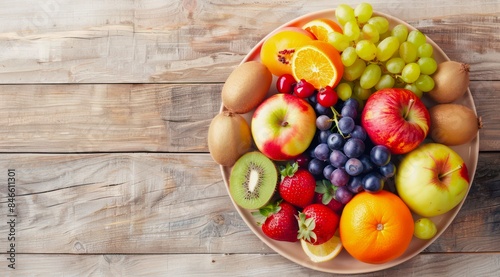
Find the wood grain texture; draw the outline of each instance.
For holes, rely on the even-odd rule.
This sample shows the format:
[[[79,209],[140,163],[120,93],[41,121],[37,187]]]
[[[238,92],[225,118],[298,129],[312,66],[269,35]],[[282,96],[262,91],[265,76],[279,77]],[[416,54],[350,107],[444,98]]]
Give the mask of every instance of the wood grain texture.
[[[271,31],[290,20],[310,12],[335,8],[331,2],[318,0],[284,1],[202,1],[182,0],[165,2],[160,0],[120,1],[83,1],[54,0],[18,1],[8,0],[0,14],[0,83],[99,83],[222,82],[252,47]],[[420,29],[444,49],[451,59],[468,63],[472,65],[471,80],[498,80],[500,41],[498,29],[500,5],[496,0],[483,1],[478,5],[472,1],[418,1],[418,6],[413,3],[393,0],[373,3],[374,9],[397,17]],[[356,1],[343,1],[354,6]]]
[[[324,0],[234,0],[3,0],[0,12],[0,216],[0,276],[288,276],[333,276],[296,265],[277,254],[254,235],[237,212],[228,196],[218,165],[209,157],[206,136],[211,119],[219,112],[221,88],[228,75],[263,37],[282,24],[307,13],[334,8],[339,4]],[[469,195],[454,221],[434,243],[408,262],[387,270],[357,276],[497,276],[500,268],[500,116],[497,112],[500,89],[500,39],[499,26],[500,4],[499,0],[384,0],[372,0],[374,10],[398,17],[421,30],[439,45],[450,58],[471,65],[471,92],[484,125],[480,132],[480,152],[477,170]],[[16,169],[16,270],[7,270],[8,226],[6,185],[7,169]],[[361,1],[341,1],[354,6]]]
[[[480,151],[500,151],[500,140],[498,139],[500,136],[500,116],[498,112],[498,102],[500,98],[500,82],[496,81],[494,82],[471,82],[470,87],[471,93],[473,97],[478,115],[482,118],[483,128],[479,131]]]
[[[222,84],[100,84],[90,85],[0,85],[0,152],[58,152],[62,153],[144,151],[177,152],[208,152],[207,139],[208,128],[213,116],[219,112],[221,100],[220,95]],[[500,81],[472,81],[470,87],[478,113],[482,118],[484,127],[479,133],[481,151],[500,151],[500,143],[497,139],[500,135],[500,115],[496,112],[496,101],[500,96]]]
[[[99,152],[132,151],[207,152],[207,131],[212,118],[220,111],[220,95],[221,85],[118,85],[27,85],[23,86],[9,85],[0,85],[0,146],[0,152]]]
[[[198,253],[222,252],[241,253],[260,251],[264,246],[250,231],[234,209],[227,194],[219,169],[208,155],[122,154],[95,155],[82,154],[78,155],[4,155],[0,164],[0,169],[15,168],[17,178],[17,230],[18,252],[23,253]],[[0,223],[0,233],[7,234],[8,225]],[[0,203],[7,204],[7,198],[2,189]],[[7,236],[1,236],[0,245],[7,245]],[[2,208],[0,213],[5,219],[7,210]]]
[[[461,254],[421,254],[404,263],[389,269],[378,272],[362,274],[343,275],[324,273],[293,264],[281,256],[274,254],[261,255],[257,254],[201,254],[197,255],[187,254],[152,255],[23,255],[18,255],[17,269],[5,272],[7,276],[126,276],[224,276],[284,276],[291,275],[299,277],[314,276],[318,277],[335,276],[367,277],[384,276],[435,276],[450,277],[463,276],[486,277],[496,276],[500,269],[500,253],[486,253],[482,254],[465,253]],[[0,267],[5,266],[6,262],[0,259]]]
[[[35,155],[28,154],[20,155],[3,154],[0,158],[0,169],[15,168],[17,179],[18,233],[16,239],[19,243],[17,249],[18,253],[66,253],[70,254],[123,253],[274,253],[251,232],[234,208],[227,193],[218,167],[207,154],[178,155],[174,154],[126,154],[92,154],[70,155],[45,154]],[[431,252],[494,252],[500,250],[500,158],[494,153],[482,153],[480,157],[477,176],[465,205],[452,224],[439,239],[425,251]],[[0,224],[0,234],[5,234],[9,230],[7,224]],[[1,191],[0,205],[7,203],[7,196]],[[0,245],[7,245],[7,236],[0,236]],[[7,209],[0,209],[0,218],[6,218]]]

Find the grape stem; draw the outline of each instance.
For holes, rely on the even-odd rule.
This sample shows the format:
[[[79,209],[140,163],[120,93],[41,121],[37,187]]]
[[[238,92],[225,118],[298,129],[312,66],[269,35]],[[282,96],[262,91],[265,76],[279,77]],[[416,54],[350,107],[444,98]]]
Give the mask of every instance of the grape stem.
[[[335,127],[336,127],[338,132],[342,135],[342,137],[346,138],[346,137],[338,127],[339,119],[340,116],[341,118],[340,112],[339,114],[337,110],[336,112],[336,110],[332,105],[331,109],[333,113],[333,120],[331,121],[335,122]]]

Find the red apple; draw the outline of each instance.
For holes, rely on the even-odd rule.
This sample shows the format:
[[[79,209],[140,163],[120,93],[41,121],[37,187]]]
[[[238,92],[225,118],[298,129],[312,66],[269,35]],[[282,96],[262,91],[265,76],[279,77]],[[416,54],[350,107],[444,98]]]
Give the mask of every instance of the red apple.
[[[434,143],[427,143],[406,154],[403,158],[398,168],[395,179],[396,187],[398,194],[411,210],[424,217],[431,217],[443,214],[449,211],[460,203],[465,197],[468,191],[470,181],[466,165],[460,155],[449,147],[442,144]]]
[[[361,123],[370,138],[375,144],[387,146],[393,154],[402,154],[407,153],[419,146],[428,134],[430,126],[430,118],[429,113],[423,102],[410,90],[398,88],[390,88],[377,91],[369,97],[362,112]]]
[[[275,94],[267,99],[258,106],[253,115],[251,123],[251,130],[254,141],[258,149],[265,155],[271,159],[280,161],[293,159],[304,152],[310,144],[314,136],[316,129],[315,121],[316,117],[314,110],[307,101],[290,94]]]

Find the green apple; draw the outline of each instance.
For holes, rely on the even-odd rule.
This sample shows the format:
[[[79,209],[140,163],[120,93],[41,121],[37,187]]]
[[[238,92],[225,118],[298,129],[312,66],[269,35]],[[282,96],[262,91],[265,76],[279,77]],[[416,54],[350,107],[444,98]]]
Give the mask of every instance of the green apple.
[[[265,155],[271,159],[280,161],[293,159],[304,152],[309,146],[314,137],[316,130],[316,115],[313,109],[307,101],[291,94],[286,94],[280,93],[272,96],[267,99],[258,106],[253,115],[251,123],[251,132],[257,148]]]
[[[425,217],[431,217],[443,214],[449,211],[459,204],[465,197],[468,191],[470,181],[466,165],[460,155],[448,146],[437,143],[427,143],[406,154],[399,165],[395,180],[397,192],[401,198],[408,206],[415,213]]]

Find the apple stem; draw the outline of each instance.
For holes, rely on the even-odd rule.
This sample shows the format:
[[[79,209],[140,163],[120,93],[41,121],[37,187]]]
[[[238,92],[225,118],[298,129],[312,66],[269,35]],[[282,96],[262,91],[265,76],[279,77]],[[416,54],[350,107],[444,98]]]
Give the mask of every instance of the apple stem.
[[[410,98],[408,107],[404,115],[405,120],[406,119],[409,113],[413,106],[415,101],[414,99],[411,99]]]
[[[288,124],[288,122],[286,121],[282,122],[281,125],[282,127],[286,127]]]
[[[439,179],[441,179],[454,172],[462,169],[462,165],[459,165],[458,167],[451,170],[445,173],[441,174],[437,177],[439,177]]]

